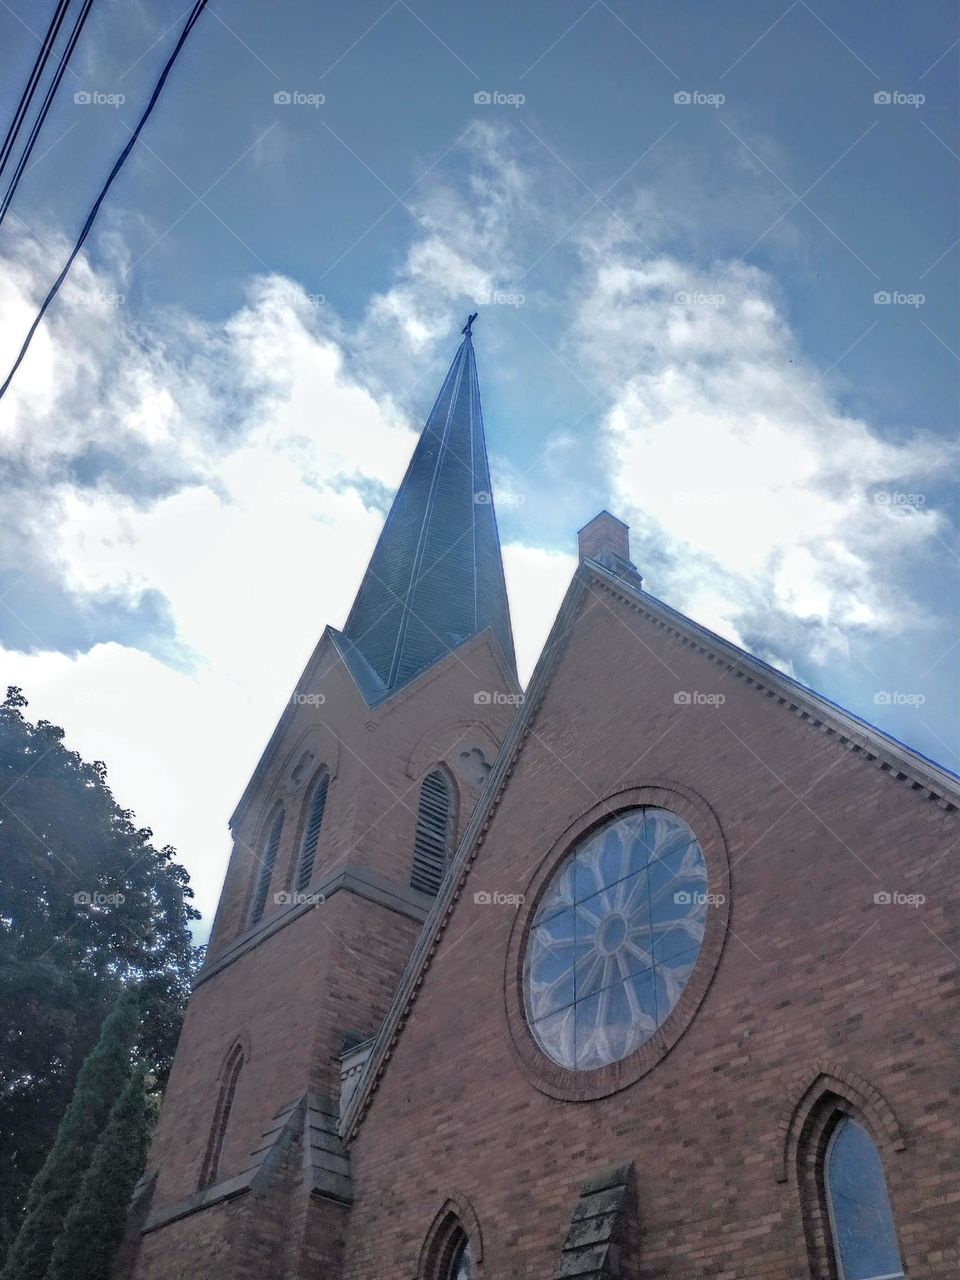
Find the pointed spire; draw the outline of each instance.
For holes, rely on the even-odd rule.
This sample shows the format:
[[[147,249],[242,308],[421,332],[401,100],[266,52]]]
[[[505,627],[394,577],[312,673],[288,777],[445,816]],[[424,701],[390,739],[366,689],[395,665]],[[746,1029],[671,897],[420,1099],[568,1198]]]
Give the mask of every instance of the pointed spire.
[[[429,415],[378,542],[343,632],[346,653],[357,675],[362,667],[367,678],[360,684],[385,696],[410,681],[422,670],[489,626],[493,630],[510,668],[515,672],[515,657],[490,478],[472,336],[473,313],[462,330],[463,338]]]

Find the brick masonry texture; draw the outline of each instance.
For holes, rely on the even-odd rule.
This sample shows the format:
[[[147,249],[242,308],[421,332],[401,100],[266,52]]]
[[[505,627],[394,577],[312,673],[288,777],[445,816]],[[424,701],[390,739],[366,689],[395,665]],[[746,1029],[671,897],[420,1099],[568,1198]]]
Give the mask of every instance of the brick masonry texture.
[[[296,1145],[266,1193],[216,1205],[144,1236],[136,1280],[262,1276],[308,1280],[414,1280],[425,1241],[445,1203],[468,1205],[486,1280],[544,1280],[555,1273],[584,1183],[614,1166],[633,1164],[630,1221],[623,1226],[622,1274],[629,1280],[821,1280],[823,1247],[808,1243],[799,1152],[817,1079],[853,1097],[883,1157],[906,1272],[912,1280],[958,1276],[960,896],[957,867],[958,817],[725,671],[595,580],[589,586],[473,864],[349,1150],[355,1199],[352,1209],[303,1197]],[[522,1068],[506,1022],[510,940],[529,908],[474,902],[474,892],[525,894],[550,850],[562,858],[565,834],[619,791],[668,783],[697,796],[721,832],[730,873],[729,921],[713,977],[684,1033],[640,1079],[599,1099],[575,1102],[547,1095]],[[196,1189],[224,1058],[238,1036],[249,1047],[224,1145],[223,1173],[240,1172],[271,1115],[306,1090],[332,1093],[342,1031],[372,1032],[386,1013],[418,928],[416,921],[345,891],[274,934],[203,983],[192,1000],[150,1164],[159,1168],[153,1208],[175,1202]],[[481,636],[426,676],[376,711],[369,711],[336,663],[321,677],[326,703],[299,709],[239,824],[210,956],[223,956],[243,935],[262,834],[278,799],[297,817],[285,830],[273,886],[290,883],[307,778],[293,779],[305,749],[334,772],[315,875],[345,859],[404,884],[409,874],[417,781],[438,759],[448,762],[461,790],[460,831],[479,792],[465,777],[461,743],[503,739],[513,708],[473,704],[475,689],[506,689],[493,649]],[[875,904],[879,891],[926,896],[921,906]],[[723,703],[674,700],[682,692],[724,696]]]
[[[453,1194],[471,1203],[483,1234],[483,1276],[519,1279],[553,1274],[581,1183],[614,1162],[635,1161],[638,1237],[622,1261],[627,1277],[793,1280],[811,1275],[796,1173],[778,1182],[787,1118],[826,1060],[868,1082],[903,1127],[902,1150],[879,1124],[870,1125],[883,1157],[906,1270],[910,1278],[956,1276],[958,1265],[958,967],[957,818],[717,667],[603,589],[589,593],[409,1017],[351,1148],[356,1194],[345,1250],[345,1280],[416,1274],[417,1251],[439,1207]],[[523,893],[544,855],[582,814],[615,790],[669,779],[698,793],[720,821],[731,869],[730,924],[719,966],[699,1011],[671,1051],[638,1082],[597,1101],[570,1103],[543,1095],[520,1071],[506,1026],[504,963],[515,910],[473,903],[474,888]],[[877,891],[925,894],[921,907],[874,904]],[[724,694],[722,705],[675,703],[677,691]]]
[[[291,888],[312,778],[322,765],[332,774],[312,882],[349,865],[406,889],[409,881],[420,779],[439,762],[448,767],[457,791],[456,827],[461,831],[477,801],[485,774],[516,711],[511,702],[476,703],[474,693],[516,691],[489,636],[482,633],[378,708],[369,709],[333,648],[321,644],[297,690],[314,700],[299,701],[237,823],[234,846],[208,952],[208,968],[239,950],[238,957],[198,985],[190,1002],[148,1166],[158,1171],[151,1211],[177,1204],[197,1191],[219,1091],[218,1079],[233,1045],[243,1044],[244,1057],[222,1150],[219,1180],[245,1171],[266,1125],[278,1109],[307,1092],[337,1098],[343,1036],[369,1037],[382,1021],[420,927],[419,920],[345,890],[300,913],[273,898]],[[246,1195],[201,1210],[146,1234],[131,1272],[138,1280],[336,1274],[346,1211],[330,1201],[306,1200],[293,1166],[302,1156],[289,1156],[265,1196]],[[278,804],[284,805],[286,819],[262,925],[267,930],[287,913],[296,917],[255,946],[237,946],[258,930],[246,927],[264,836]]]

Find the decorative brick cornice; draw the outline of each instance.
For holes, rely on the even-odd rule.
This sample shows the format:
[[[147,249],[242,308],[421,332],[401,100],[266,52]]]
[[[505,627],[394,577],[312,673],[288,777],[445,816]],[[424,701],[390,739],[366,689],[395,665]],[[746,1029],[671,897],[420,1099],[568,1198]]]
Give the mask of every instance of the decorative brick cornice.
[[[753,689],[771,699],[812,728],[834,739],[837,743],[946,810],[955,811],[960,805],[960,779],[811,689],[689,619],[644,591],[634,590],[620,578],[598,565],[593,565],[598,588],[628,605],[632,610]]]
[[[584,560],[575,573],[537,665],[523,705],[510,730],[411,957],[364,1072],[342,1121],[341,1131],[349,1141],[363,1119],[394,1050],[497,809],[524,744],[533,727],[559,659],[586,602],[591,585],[623,602],[650,622],[801,719],[869,763],[951,812],[960,807],[960,780],[809,689],[630,584],[595,561]]]
[[[199,972],[193,983],[194,990],[280,931],[311,911],[319,909],[337,892],[346,891],[420,923],[427,919],[431,901],[429,896],[409,886],[390,880],[362,867],[344,865],[313,886],[302,902],[294,902],[278,913],[270,916],[243,935],[224,953]]]

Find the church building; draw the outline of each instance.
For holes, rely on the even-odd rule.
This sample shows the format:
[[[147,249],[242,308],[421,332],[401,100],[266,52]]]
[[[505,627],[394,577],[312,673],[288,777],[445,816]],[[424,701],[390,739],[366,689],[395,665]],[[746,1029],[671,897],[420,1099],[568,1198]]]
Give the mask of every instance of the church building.
[[[469,319],[342,630],[326,627],[230,820],[233,848],[204,966],[197,977],[145,1175],[136,1191],[120,1268],[124,1280],[922,1280],[960,1276],[960,778],[650,595],[631,557],[627,525],[604,510],[579,532],[579,563],[526,692],[518,682]]]

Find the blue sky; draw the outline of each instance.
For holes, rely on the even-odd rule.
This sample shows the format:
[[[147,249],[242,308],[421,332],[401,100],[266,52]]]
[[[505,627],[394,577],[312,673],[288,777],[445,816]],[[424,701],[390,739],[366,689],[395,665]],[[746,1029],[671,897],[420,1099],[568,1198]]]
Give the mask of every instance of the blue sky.
[[[0,459],[8,495],[0,535],[0,635],[4,670],[85,754],[107,759],[118,796],[182,852],[210,912],[226,856],[225,819],[324,621],[342,623],[385,508],[469,310],[480,306],[477,348],[519,652],[528,672],[571,571],[575,530],[605,505],[631,522],[635,556],[650,590],[956,770],[957,766],[957,141],[956,14],[951,3],[652,3],[321,4],[210,0],[142,141],[113,192],[82,260],[0,411]],[[8,361],[174,40],[186,6],[161,0],[100,0],[0,239],[0,354]],[[12,0],[0,6],[0,110],[7,119],[53,4]]]

